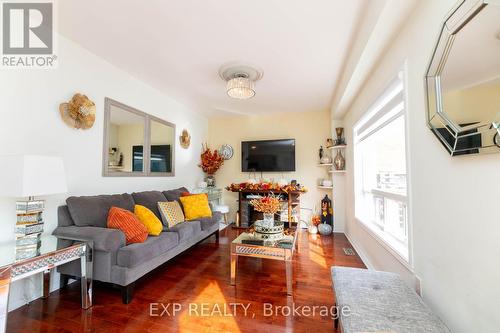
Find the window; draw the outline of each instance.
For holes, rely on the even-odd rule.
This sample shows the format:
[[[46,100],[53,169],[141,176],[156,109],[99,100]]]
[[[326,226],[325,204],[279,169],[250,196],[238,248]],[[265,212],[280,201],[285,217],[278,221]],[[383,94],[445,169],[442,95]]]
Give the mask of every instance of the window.
[[[355,210],[356,218],[381,240],[408,262],[408,213],[406,151],[405,108],[403,73],[400,73],[373,106],[369,110],[366,116],[358,122],[354,128],[355,190]]]

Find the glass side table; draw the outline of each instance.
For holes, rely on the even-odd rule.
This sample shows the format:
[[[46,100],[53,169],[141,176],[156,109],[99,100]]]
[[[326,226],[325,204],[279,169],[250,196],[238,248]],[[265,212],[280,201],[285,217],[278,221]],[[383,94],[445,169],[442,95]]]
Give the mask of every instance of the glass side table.
[[[25,254],[21,256],[14,240],[0,243],[0,332],[5,332],[8,312],[8,303],[10,284],[15,281],[21,280],[39,273],[43,273],[43,297],[45,298],[49,296],[50,279],[51,271],[56,267],[79,259],[81,263],[81,286],[82,308],[87,309],[92,306],[92,273],[93,269],[92,254],[93,242],[80,239],[59,238],[49,235],[43,235],[40,240],[39,245],[39,249],[35,250],[34,256],[28,258]],[[65,239],[75,241],[72,245],[66,247],[62,246],[58,243],[58,239]]]
[[[208,199],[211,204],[220,205],[222,204],[222,192],[223,192],[221,188],[211,187],[207,187],[205,188],[196,188],[191,191],[191,193],[196,194],[205,193],[208,195]]]

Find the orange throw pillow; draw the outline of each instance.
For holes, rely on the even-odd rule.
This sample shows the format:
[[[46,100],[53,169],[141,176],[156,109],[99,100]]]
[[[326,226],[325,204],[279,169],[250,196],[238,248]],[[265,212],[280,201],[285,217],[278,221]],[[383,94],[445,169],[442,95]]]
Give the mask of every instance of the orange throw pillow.
[[[188,196],[197,195],[196,193],[184,192],[182,192],[181,195],[183,197]],[[207,197],[208,199],[208,193],[202,193],[205,194]]]
[[[147,239],[148,235],[148,230],[133,213],[127,210],[116,207],[113,207],[109,210],[107,222],[107,227],[109,228],[121,230],[126,236],[126,241],[127,245],[133,243],[142,243]]]

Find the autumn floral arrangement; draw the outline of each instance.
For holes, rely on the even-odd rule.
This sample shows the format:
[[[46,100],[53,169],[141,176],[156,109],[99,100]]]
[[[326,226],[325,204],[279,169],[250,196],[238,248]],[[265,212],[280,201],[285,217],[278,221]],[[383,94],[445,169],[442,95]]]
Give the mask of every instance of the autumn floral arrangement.
[[[308,191],[306,188],[297,184],[298,185],[293,185],[289,184],[285,185],[281,185],[277,183],[266,182],[256,183],[244,182],[242,183],[234,183],[226,187],[226,190],[236,192],[248,190],[253,191],[272,191],[288,193],[293,192],[300,192],[304,193]]]
[[[223,164],[224,160],[217,150],[211,150],[206,143],[203,146],[203,151],[201,155],[201,162],[199,165],[205,173],[211,176],[215,174]]]
[[[263,197],[254,199],[250,201],[250,205],[252,205],[256,211],[261,212],[265,214],[273,214],[277,213],[280,209],[280,197],[275,195],[272,192],[271,194],[264,196]]]

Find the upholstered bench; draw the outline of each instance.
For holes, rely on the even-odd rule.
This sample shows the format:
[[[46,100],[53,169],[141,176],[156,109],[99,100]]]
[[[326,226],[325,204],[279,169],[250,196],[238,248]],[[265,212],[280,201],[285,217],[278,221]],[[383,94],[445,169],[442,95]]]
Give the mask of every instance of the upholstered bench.
[[[342,333],[367,332],[427,333],[438,332],[450,332],[443,322],[437,317],[415,292],[403,282],[399,275],[393,273],[353,268],[334,266],[331,270],[334,290],[340,317],[335,321],[335,325],[340,324]],[[343,307],[347,311],[342,311]]]

